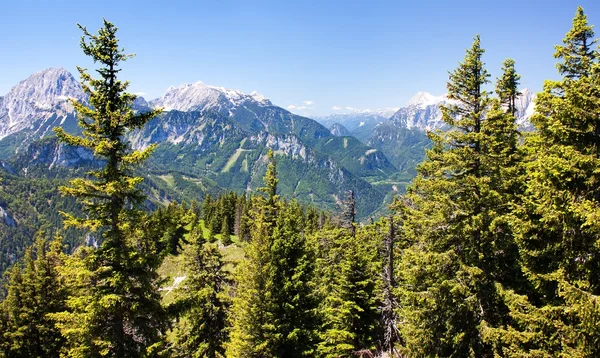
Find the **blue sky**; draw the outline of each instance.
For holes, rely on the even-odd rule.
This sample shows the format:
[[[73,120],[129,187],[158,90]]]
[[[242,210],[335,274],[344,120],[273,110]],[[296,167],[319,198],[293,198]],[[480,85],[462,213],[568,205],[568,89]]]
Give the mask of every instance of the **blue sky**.
[[[310,107],[294,111],[304,114],[325,114],[337,112],[331,107],[369,109],[403,106],[416,91],[428,91],[435,95],[444,94],[447,74],[462,58],[474,35],[480,33],[486,53],[484,59],[491,74],[495,78],[505,57],[514,57],[524,87],[540,90],[544,79],[556,78],[554,47],[569,29],[577,4],[584,7],[591,23],[600,25],[600,0],[442,1],[262,1],[96,1],[20,1],[3,2],[0,24],[0,94],[6,94],[12,86],[32,73],[48,67],[64,67],[75,73],[75,65],[92,66],[79,49],[77,22],[96,32],[104,16],[118,26],[122,46],[138,55],[124,65],[123,77],[130,80],[132,92],[144,92],[148,100],[162,95],[167,87],[200,80],[205,83],[250,92],[256,90],[281,106]]]

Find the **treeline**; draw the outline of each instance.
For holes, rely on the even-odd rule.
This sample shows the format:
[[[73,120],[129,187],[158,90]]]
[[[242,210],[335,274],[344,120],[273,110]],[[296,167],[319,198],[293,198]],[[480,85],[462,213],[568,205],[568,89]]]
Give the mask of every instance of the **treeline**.
[[[391,216],[367,225],[357,225],[354,195],[350,192],[339,215],[330,216],[279,197],[276,159],[271,151],[267,156],[268,166],[261,192],[248,197],[230,193],[189,206],[174,204],[149,214],[137,208],[143,198],[135,187],[141,181],[128,170],[143,161],[153,148],[135,152],[121,141],[123,131],[141,126],[158,111],[147,114],[134,113],[129,109],[134,96],[125,93],[126,83],[116,80],[116,64],[127,58],[117,46],[114,26],[107,21],[97,36],[84,31],[83,51],[106,66],[99,71],[104,80],[95,80],[81,70],[94,110],[76,103],[84,137],[71,136],[58,129],[58,137],[70,144],[87,146],[106,159],[106,167],[61,189],[83,203],[87,216],[67,216],[67,224],[100,233],[103,240],[98,248],[82,247],[71,256],[62,252],[59,238],[47,246],[42,239],[26,253],[24,264],[11,269],[8,297],[0,307],[0,354],[8,357],[55,356],[90,357],[302,357],[400,356],[404,357],[600,357],[600,55],[593,32],[582,9],[578,9],[571,29],[555,53],[561,80],[547,81],[536,99],[536,111],[531,120],[536,129],[533,133],[519,133],[515,117],[520,77],[511,58],[505,61],[492,93],[484,90],[490,83],[478,35],[447,83],[449,101],[441,107],[446,130],[428,133],[434,143],[406,194],[394,200]],[[157,272],[166,257],[184,252],[185,277],[173,291],[172,301],[161,300],[160,290],[164,285]],[[243,257],[232,271],[223,257],[223,247],[243,247]]]
[[[197,213],[210,233],[209,241],[214,242],[217,234],[221,234],[221,241],[225,244],[231,244],[231,235],[238,236],[241,241],[248,242],[251,240],[251,227],[255,219],[255,209],[257,205],[258,196],[254,195],[240,195],[234,192],[228,192],[215,199],[208,193],[202,205],[201,211],[193,208],[198,204],[192,203],[192,209]],[[302,207],[302,214],[304,218],[304,225],[309,232],[319,229],[337,219],[331,217],[331,215],[312,206]]]

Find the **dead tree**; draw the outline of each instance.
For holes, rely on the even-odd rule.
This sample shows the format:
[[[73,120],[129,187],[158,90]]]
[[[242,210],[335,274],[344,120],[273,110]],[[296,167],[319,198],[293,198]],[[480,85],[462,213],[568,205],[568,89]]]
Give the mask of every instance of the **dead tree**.
[[[398,317],[396,313],[397,303],[394,293],[395,284],[394,273],[394,254],[395,230],[393,217],[389,218],[389,231],[385,241],[385,250],[386,258],[383,273],[384,284],[382,308],[382,325],[383,329],[382,350],[392,357],[399,355],[395,348],[395,344],[400,341],[400,335],[397,327]]]

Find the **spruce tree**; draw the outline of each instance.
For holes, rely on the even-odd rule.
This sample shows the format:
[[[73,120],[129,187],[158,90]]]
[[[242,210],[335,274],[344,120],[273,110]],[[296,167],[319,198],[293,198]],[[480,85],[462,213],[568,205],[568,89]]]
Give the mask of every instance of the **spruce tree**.
[[[506,108],[506,112],[514,116],[516,112],[516,100],[521,94],[518,89],[520,78],[515,69],[515,61],[509,58],[503,62],[502,75],[497,81],[496,86],[496,93],[501,102]]]
[[[240,218],[239,231],[238,235],[241,242],[249,242],[251,235],[251,223],[253,220],[252,216],[253,208],[253,202],[254,200],[252,196],[249,196],[244,202]]]
[[[224,216],[221,228],[221,243],[226,246],[231,244],[232,242],[230,232],[228,225],[228,221],[226,216]]]
[[[212,218],[214,208],[213,207],[213,199],[211,195],[207,194],[203,202],[201,212],[201,217],[204,222],[206,227],[208,227],[210,222]]]
[[[293,201],[285,203],[278,216],[273,233],[271,251],[273,266],[273,284],[272,293],[274,309],[276,340],[275,356],[282,357],[296,357],[314,355],[314,345],[316,337],[316,313],[317,303],[313,283],[315,257],[307,241],[304,229],[303,210],[297,202]]]
[[[274,228],[276,213],[278,209],[277,180],[275,162],[273,152],[269,151],[267,156],[268,165],[264,180],[265,186],[260,190],[266,193],[266,197],[260,196],[256,198],[254,217],[251,233],[251,243],[247,246],[244,260],[238,265],[235,278],[236,288],[232,309],[232,326],[230,334],[230,341],[227,346],[226,357],[261,357],[274,356],[273,332],[274,306],[271,298],[272,278],[274,269],[270,254],[272,242],[272,233]]]
[[[126,92],[129,83],[118,79],[121,63],[133,56],[125,54],[118,44],[117,27],[104,19],[103,27],[95,35],[79,24],[82,33],[81,46],[84,53],[101,66],[96,71],[101,77],[95,80],[84,68],[78,68],[81,75],[83,91],[88,95],[88,103],[72,102],[78,114],[78,122],[83,131],[81,136],[69,134],[59,127],[54,130],[62,143],[86,148],[105,164],[100,169],[89,171],[89,177],[73,179],[70,186],[61,187],[62,193],[75,197],[82,203],[86,216],[79,218],[65,212],[65,224],[98,232],[103,240],[99,248],[90,252],[84,262],[90,274],[87,281],[87,290],[79,290],[84,296],[69,298],[68,311],[54,316],[67,340],[67,355],[130,357],[144,355],[158,344],[167,324],[160,300],[156,270],[159,264],[154,243],[148,242],[139,224],[145,220],[145,215],[139,208],[145,197],[137,187],[143,179],[133,175],[133,168],[147,159],[154,147],[150,146],[143,150],[133,150],[123,138],[129,131],[141,127],[161,111],[156,109],[140,114],[130,108],[136,96]]]
[[[600,212],[600,177],[597,169],[600,165],[600,69],[598,51],[592,29],[583,10],[579,7],[573,20],[573,27],[567,34],[561,46],[557,46],[555,55],[560,61],[557,67],[563,79],[545,82],[543,91],[537,96],[535,112],[531,120],[538,131],[526,139],[525,147],[529,156],[524,166],[525,191],[515,212],[513,225],[520,251],[523,268],[529,282],[528,290],[507,290],[503,292],[509,305],[514,322],[504,332],[491,336],[508,356],[516,356],[593,357],[599,355],[600,318],[600,226],[597,218]]]
[[[173,357],[207,357],[211,358],[224,356],[225,351],[225,344],[228,335],[227,326],[227,315],[230,303],[227,288],[230,284],[230,279],[224,268],[224,264],[220,253],[217,247],[206,243],[201,233],[196,232],[189,251],[185,251],[186,277],[175,292],[177,298],[170,308],[176,312],[178,322],[173,332],[174,340],[170,346]]]
[[[505,258],[501,249],[510,245],[510,236],[499,234],[495,220],[500,210],[507,210],[503,195],[504,184],[491,179],[499,162],[504,162],[508,152],[493,151],[503,145],[504,135],[514,135],[510,117],[503,115],[498,102],[495,114],[501,116],[495,121],[490,118],[490,96],[483,88],[490,81],[482,59],[483,52],[477,35],[463,62],[450,74],[447,86],[449,102],[440,107],[449,130],[428,134],[435,144],[427,153],[427,158],[418,168],[418,174],[409,189],[404,231],[410,244],[404,251],[399,266],[399,289],[401,332],[406,354],[418,356],[492,356],[492,347],[481,337],[484,327],[501,325],[508,317],[496,290],[496,282],[507,276],[501,266]]]
[[[253,218],[250,243],[247,247],[245,260],[238,266],[236,274],[236,289],[232,310],[232,327],[226,356],[235,357],[297,357],[312,354],[313,347],[315,303],[312,293],[313,258],[302,231],[302,211],[297,203],[285,204],[281,202],[277,193],[278,180],[273,152],[269,150],[267,171],[264,178],[265,186],[260,190],[267,195],[257,197],[253,205]]]
[[[15,266],[10,273],[7,298],[2,302],[0,310],[5,314],[5,329],[1,330],[5,343],[5,357],[59,357],[64,339],[48,315],[61,311],[65,308],[66,290],[61,281],[57,268],[62,262],[62,246],[59,239],[52,242],[48,251],[45,240],[39,236],[34,245],[26,250],[23,268]]]
[[[321,236],[319,249],[321,253],[318,272],[321,297],[321,304],[319,310],[321,314],[322,326],[320,332],[320,342],[317,349],[318,356],[327,357],[349,357],[361,351],[374,351],[376,340],[379,336],[379,332],[381,313],[380,309],[381,303],[379,295],[377,277],[381,269],[374,264],[378,262],[379,251],[369,244],[369,240],[375,240],[379,238],[375,233],[367,230],[359,231],[356,236],[344,229],[334,229],[330,231],[322,231],[316,235]]]

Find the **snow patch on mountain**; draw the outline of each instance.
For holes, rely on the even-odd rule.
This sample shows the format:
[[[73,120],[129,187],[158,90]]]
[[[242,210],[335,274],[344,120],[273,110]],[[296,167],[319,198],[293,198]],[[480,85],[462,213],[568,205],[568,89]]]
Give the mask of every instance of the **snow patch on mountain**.
[[[414,97],[410,99],[406,107],[400,109],[389,119],[394,125],[410,129],[417,129],[425,131],[440,129],[446,125],[442,118],[442,113],[439,106],[445,104],[451,104],[456,102],[448,99],[446,94],[438,96],[425,92],[418,92]],[[529,120],[534,111],[534,106],[535,94],[527,88],[520,90],[522,94],[518,97],[516,105],[517,109],[516,117],[519,128],[527,130],[532,128],[531,124]]]
[[[516,122],[519,128],[523,130],[532,130],[533,126],[530,121],[530,119],[534,112],[535,108],[535,102],[536,94],[529,89],[525,88],[526,89],[521,90],[521,95],[517,98],[516,105]]]
[[[436,105],[447,100],[445,95],[439,96],[435,96],[427,92],[419,91],[416,95],[411,98],[407,104],[407,107],[415,107],[423,109],[427,107],[432,105]]]

